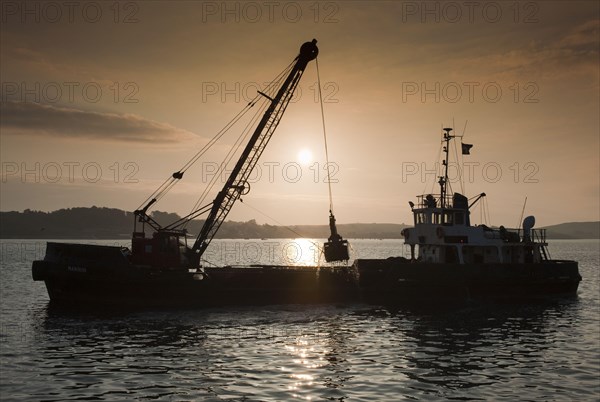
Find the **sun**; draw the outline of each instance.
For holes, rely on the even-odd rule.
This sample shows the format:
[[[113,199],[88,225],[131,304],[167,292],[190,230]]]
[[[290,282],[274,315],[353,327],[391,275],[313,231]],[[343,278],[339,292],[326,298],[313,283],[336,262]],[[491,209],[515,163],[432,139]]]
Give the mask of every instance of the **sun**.
[[[311,151],[307,148],[304,148],[299,151],[297,155],[297,159],[300,164],[305,166],[309,165],[312,161],[313,159],[313,155]]]

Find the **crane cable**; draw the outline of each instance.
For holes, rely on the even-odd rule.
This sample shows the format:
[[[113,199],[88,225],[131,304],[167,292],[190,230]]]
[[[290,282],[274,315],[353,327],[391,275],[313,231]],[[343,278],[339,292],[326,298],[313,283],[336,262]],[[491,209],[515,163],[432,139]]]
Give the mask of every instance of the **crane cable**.
[[[252,130],[271,103],[267,99],[262,96],[261,104],[251,119],[246,125],[242,132],[230,148],[229,151],[219,166],[208,185],[194,205],[189,215],[193,215],[205,201],[206,198],[216,184],[218,179],[221,178],[223,173],[232,160],[235,155],[237,155],[239,150],[244,143],[247,137],[251,134]],[[263,91],[269,95],[274,96],[280,86],[282,81],[292,68],[291,64],[271,82],[268,85]],[[257,95],[253,100],[253,105],[257,103],[257,98],[262,95]],[[187,222],[184,226],[186,228]]]
[[[330,166],[328,152],[328,146],[327,141],[325,119],[323,101],[319,68],[318,57],[314,60],[316,64],[318,91],[321,112],[323,133],[325,153],[326,163],[327,181],[328,185],[329,197],[329,209],[331,214],[333,214],[333,201],[331,185]]]
[[[187,170],[205,153],[236,123],[253,107],[256,101],[254,98],[253,100],[246,105],[243,110],[238,113],[232,120],[228,122],[224,128],[222,129],[199,151],[176,173],[183,173]],[[148,203],[151,199],[155,198],[159,201],[179,180],[174,175],[170,175],[163,184],[143,202],[138,209],[141,208]]]
[[[204,202],[206,198],[222,175],[234,156],[250,133],[250,129],[260,115],[264,108],[260,108],[248,123],[243,131],[230,148],[223,161],[218,165],[218,169],[213,175],[209,183],[205,188],[203,192],[192,208],[191,213],[197,210]]]
[[[242,200],[242,204],[256,212],[262,215],[284,229],[294,234],[299,238],[306,240],[316,247],[321,254],[323,251],[323,247],[318,243],[305,235],[294,229],[290,226],[284,224],[278,220],[257,208],[251,205],[246,201]]]
[[[262,97],[258,93],[253,99],[249,101],[247,105],[237,114],[212,138],[179,170],[168,177],[137,209],[141,209],[153,199],[157,202],[173,187],[178,183],[185,172],[193,165],[211,148],[237,123],[241,120],[244,116],[257,102]],[[274,78],[266,87],[263,91],[268,92],[275,91],[279,83],[292,67],[293,61]]]

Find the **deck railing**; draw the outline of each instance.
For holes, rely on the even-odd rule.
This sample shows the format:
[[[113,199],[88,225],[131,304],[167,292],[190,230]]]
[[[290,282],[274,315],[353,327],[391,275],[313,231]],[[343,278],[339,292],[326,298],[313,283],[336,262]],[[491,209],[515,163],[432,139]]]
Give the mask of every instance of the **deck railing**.
[[[490,228],[484,226],[484,235],[489,238],[503,239],[511,243],[519,243],[524,241],[524,230],[521,228]],[[529,242],[540,243],[546,243],[546,229],[530,229],[530,235]]]
[[[516,239],[517,235],[520,242],[524,241],[524,230],[521,228],[506,228],[503,230],[494,227],[493,232],[499,234],[501,239],[504,232],[506,237],[512,237]],[[530,229],[530,237],[529,241],[536,243],[546,243],[546,229]]]
[[[436,207],[441,209],[442,202],[442,198],[440,194],[429,194],[425,195],[421,195],[417,196],[417,203],[416,208],[425,208],[429,207],[426,197],[430,195],[434,198]],[[447,195],[443,198],[445,198],[445,202],[446,208],[451,208],[453,204],[452,195]]]

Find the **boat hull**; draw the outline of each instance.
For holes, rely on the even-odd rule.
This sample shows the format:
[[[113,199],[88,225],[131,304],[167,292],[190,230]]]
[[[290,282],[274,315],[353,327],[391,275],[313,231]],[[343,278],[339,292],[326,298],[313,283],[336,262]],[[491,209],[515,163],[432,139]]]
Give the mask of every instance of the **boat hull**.
[[[506,264],[447,264],[411,262],[403,258],[391,258],[386,260],[356,260],[355,265],[360,275],[360,286],[362,297],[368,301],[388,304],[410,302],[429,304],[434,303],[471,300],[516,301],[560,296],[575,296],[581,279],[578,269],[578,263],[574,261],[548,260],[540,263]]]
[[[199,272],[164,267],[160,268],[130,263],[127,249],[117,247],[56,243],[48,243],[45,260],[34,261],[32,268],[32,279],[45,282],[51,302],[74,304],[102,304],[152,306],[206,306],[341,302],[354,300],[358,298],[355,276],[351,267],[296,267],[259,265],[242,267],[211,267]]]
[[[403,258],[375,259],[357,259],[352,266],[324,267],[253,266],[241,267],[211,267],[201,272],[131,264],[129,249],[117,247],[59,243],[48,243],[45,260],[33,262],[32,271],[33,279],[45,282],[51,301],[76,306],[83,304],[106,304],[150,307],[171,306],[195,307],[233,305],[364,302],[382,304],[434,304],[475,300],[518,300],[554,296],[575,296],[581,279],[576,261],[547,261],[535,264],[442,264],[411,262]]]
[[[69,275],[59,275],[44,279],[50,298],[52,302],[83,304],[95,303],[104,304],[148,306],[207,306],[281,304],[327,303],[357,300],[356,288],[352,283],[337,278],[323,279],[326,275],[331,277],[346,276],[343,272],[332,273],[299,271],[294,267],[280,267],[261,266],[244,268],[225,267],[211,270],[200,280],[195,278],[199,275],[185,272],[163,272],[150,275],[142,274],[125,278],[112,277],[105,280],[90,280],[86,278]],[[309,269],[316,270],[316,266]]]

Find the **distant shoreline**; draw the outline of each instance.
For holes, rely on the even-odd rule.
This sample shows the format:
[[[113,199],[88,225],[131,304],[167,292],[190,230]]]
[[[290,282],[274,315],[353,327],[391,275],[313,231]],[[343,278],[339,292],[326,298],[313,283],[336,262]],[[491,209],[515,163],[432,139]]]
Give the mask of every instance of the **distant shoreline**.
[[[109,240],[129,240],[133,231],[134,217],[132,213],[118,209],[91,207],[89,208],[72,208],[49,212],[45,212],[26,210],[22,212],[0,212],[0,239],[38,239]],[[225,221],[214,239],[286,239],[302,237],[308,238],[327,239],[330,234],[328,225],[301,225],[279,226],[257,223],[254,219],[246,222]],[[402,239],[401,230],[411,225],[382,223],[349,223],[351,224],[337,224],[339,233],[346,239]],[[571,222],[545,227],[548,239],[600,239],[600,221],[594,222]],[[151,216],[162,225],[179,219],[178,214],[156,211]],[[199,233],[203,223],[202,219],[189,222],[188,229],[190,234]]]

